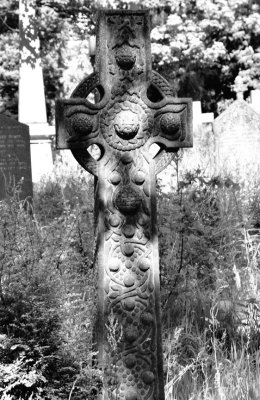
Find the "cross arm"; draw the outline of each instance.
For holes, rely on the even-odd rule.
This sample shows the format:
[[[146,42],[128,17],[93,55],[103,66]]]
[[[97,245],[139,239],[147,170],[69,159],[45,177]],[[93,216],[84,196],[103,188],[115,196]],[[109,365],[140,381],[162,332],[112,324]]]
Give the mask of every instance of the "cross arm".
[[[66,100],[57,100],[56,105],[56,129],[57,133],[56,138],[56,144],[58,149],[66,149],[81,148],[83,143],[91,144],[91,139],[95,138],[98,134],[98,120],[97,116],[98,112],[97,108],[85,99],[77,98]]]
[[[153,110],[154,120],[154,126],[152,134],[148,142],[148,146],[155,144],[159,145],[160,150],[154,158],[156,175],[157,174],[162,171],[172,160],[176,152],[181,148],[192,147],[193,145],[192,128],[192,100],[187,98],[175,98],[169,92],[160,102],[152,102],[148,100],[148,104],[151,110]]]
[[[165,104],[155,109],[154,114],[154,128],[152,138],[149,140],[153,143],[160,144],[168,150],[172,150],[185,147],[192,147],[193,142],[192,139],[192,99],[167,97],[165,100]]]
[[[102,141],[99,137],[98,122],[99,118],[98,117],[99,105],[94,105],[82,98],[74,98],[62,101],[58,100],[56,103],[56,145],[57,149],[70,149],[80,165],[94,175],[97,175],[98,163],[87,150],[92,144],[96,144]]]

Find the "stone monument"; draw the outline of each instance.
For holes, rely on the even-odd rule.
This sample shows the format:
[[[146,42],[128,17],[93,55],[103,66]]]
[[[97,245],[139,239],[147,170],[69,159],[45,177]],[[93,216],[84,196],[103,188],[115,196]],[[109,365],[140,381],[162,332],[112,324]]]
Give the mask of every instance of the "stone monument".
[[[32,182],[31,169],[30,148],[29,129],[27,125],[19,123],[19,122],[2,114],[0,117],[0,200],[4,199],[8,193],[12,194],[12,191],[22,178],[23,182],[21,188],[20,198],[23,199],[27,197],[32,197]]]
[[[251,100],[250,104],[253,109],[259,114],[260,114],[260,89],[255,89],[257,90],[252,90],[250,93],[250,100]]]
[[[234,179],[252,180],[255,175],[259,176],[260,166],[259,154],[260,150],[260,116],[247,102],[240,98],[235,101],[225,111],[216,118],[213,124],[213,129],[215,138],[216,158],[215,175],[230,176]]]
[[[32,170],[32,178],[35,183],[40,181],[41,177],[51,171],[53,167],[51,140],[54,136],[55,128],[48,125],[47,119],[44,88],[43,75],[40,56],[40,44],[38,34],[36,12],[36,0],[19,0],[19,23],[20,39],[19,43],[20,53],[19,84],[19,121],[29,126],[31,150]]]
[[[164,400],[162,347],[161,338],[158,238],[156,216],[156,175],[168,165],[179,148],[192,146],[191,126],[192,122],[192,100],[173,98],[172,90],[167,81],[151,69],[150,38],[150,17],[148,11],[99,11],[97,25],[97,48],[95,72],[81,82],[74,91],[70,99],[57,101],[56,112],[57,148],[71,150],[74,156],[83,167],[97,178],[96,194],[97,226],[97,254],[95,263],[98,271],[98,334],[99,360],[104,372],[104,399],[133,400]],[[95,89],[100,92],[97,104],[89,103],[86,96]],[[100,148],[100,154],[97,160],[90,155],[87,148],[94,144]],[[156,155],[149,151],[152,144],[157,144],[160,149]],[[113,320],[115,330],[110,329]]]

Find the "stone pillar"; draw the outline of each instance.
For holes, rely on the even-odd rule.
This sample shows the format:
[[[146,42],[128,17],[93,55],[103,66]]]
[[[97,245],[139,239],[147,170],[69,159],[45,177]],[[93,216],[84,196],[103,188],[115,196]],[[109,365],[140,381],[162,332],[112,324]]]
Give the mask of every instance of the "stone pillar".
[[[53,165],[51,145],[51,138],[54,134],[54,127],[50,127],[47,123],[46,107],[45,100],[43,77],[39,51],[39,40],[37,30],[37,21],[35,12],[36,4],[36,0],[19,0],[19,20],[20,42],[20,58],[19,81],[19,121],[28,125],[30,132],[32,175],[33,182],[37,182],[41,176],[50,171]]]

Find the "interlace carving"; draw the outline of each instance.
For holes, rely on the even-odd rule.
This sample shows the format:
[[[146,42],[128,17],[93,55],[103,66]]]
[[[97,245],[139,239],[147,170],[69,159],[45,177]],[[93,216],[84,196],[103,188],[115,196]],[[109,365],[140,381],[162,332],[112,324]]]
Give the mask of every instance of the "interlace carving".
[[[99,357],[104,369],[104,398],[123,400],[163,400],[163,367],[160,325],[159,274],[158,239],[157,235],[155,187],[156,174],[166,166],[180,147],[192,146],[191,129],[191,100],[174,98],[172,89],[165,79],[151,69],[149,14],[145,11],[106,11],[99,13],[98,22],[96,72],[81,82],[73,93],[71,99],[57,102],[56,114],[57,136],[57,148],[70,148],[74,156],[85,169],[98,177],[96,201],[98,210],[98,246],[96,263],[99,275]],[[117,322],[116,336],[119,340],[114,349],[109,339],[108,322],[111,314]],[[99,160],[94,160],[87,149],[92,143],[100,147],[101,156]],[[92,105],[86,98],[95,87],[99,90],[100,99],[98,103]],[[150,153],[149,149],[154,142],[162,149],[154,158]]]

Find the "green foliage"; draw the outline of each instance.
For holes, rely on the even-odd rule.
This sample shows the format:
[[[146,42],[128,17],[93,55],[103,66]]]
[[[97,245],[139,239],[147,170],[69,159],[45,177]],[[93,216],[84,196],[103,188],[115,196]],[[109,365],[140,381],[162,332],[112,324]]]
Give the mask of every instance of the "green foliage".
[[[222,111],[226,101],[234,99],[236,91],[244,91],[247,97],[249,90],[259,88],[260,52],[260,34],[259,15],[260,5],[258,1],[236,0],[209,0],[188,1],[178,0],[147,0],[143,1],[137,0],[130,1],[116,0],[99,1],[81,0],[65,0],[59,1],[37,0],[36,3],[39,26],[39,34],[41,46],[41,56],[43,68],[48,116],[50,123],[54,118],[54,101],[57,96],[69,95],[77,83],[92,70],[88,58],[88,47],[87,38],[95,31],[95,10],[102,7],[115,8],[150,8],[153,22],[152,41],[153,67],[168,79],[180,96],[191,97],[195,100],[202,100],[203,111],[212,111],[216,114]],[[0,111],[17,115],[18,65],[19,60],[18,47],[18,0],[6,0],[0,4],[0,73],[1,80],[0,91],[2,100],[0,107]]]
[[[18,101],[18,94],[17,96],[19,74],[18,76],[19,59],[18,44],[19,38],[17,32],[5,32],[7,33],[2,33],[0,43],[0,91],[1,95],[0,106],[0,112],[4,111],[8,114],[12,115],[17,113]]]
[[[254,182],[240,185],[229,179],[207,178],[198,170],[178,177],[176,190],[167,194],[158,189],[162,300],[165,376],[167,400],[174,398],[187,400],[202,399],[242,400],[246,392],[249,397],[258,396],[259,354],[259,297],[257,284],[259,263],[259,185]],[[19,201],[18,192],[0,204],[0,394],[1,400],[36,399],[95,399],[102,386],[102,374],[96,364],[97,350],[95,346],[96,272],[93,268],[94,253],[93,182],[88,180],[81,169],[58,157],[53,174],[35,188],[35,196],[32,210]],[[112,314],[107,327],[111,349],[117,340],[121,340],[121,330]],[[111,391],[116,393],[117,384],[116,371],[111,363]],[[175,158],[178,172],[179,158]],[[231,384],[238,389],[234,393]]]
[[[211,0],[187,1],[178,0],[168,2],[168,8],[163,23],[152,31],[152,52],[154,56],[154,62],[159,72],[171,81],[179,95],[191,97],[195,100],[201,100],[204,111],[212,111],[217,112],[217,102],[223,99],[234,98],[234,91],[241,90],[245,92],[250,89],[259,87],[260,39],[259,11],[260,7],[258,2],[249,2],[245,0],[228,1],[224,0],[215,1]]]
[[[167,370],[165,390],[166,399],[191,400],[241,400],[246,398],[251,400],[255,400],[259,398],[260,389],[259,372],[259,351],[252,354],[248,351],[248,342],[242,340],[239,349],[234,342],[230,354],[226,352],[225,334],[218,338],[216,330],[219,324],[215,314],[216,310],[212,307],[211,312],[211,319],[208,329],[202,334],[194,334],[181,328],[170,330],[165,332],[164,346],[164,352],[166,360]],[[194,355],[184,364],[181,357],[184,348]],[[208,333],[208,338],[204,337]]]
[[[17,115],[18,101],[18,96],[19,62],[19,50],[18,11],[18,0],[5,0],[1,2],[0,9],[0,84],[0,112],[4,112],[11,115]]]
[[[65,92],[70,91],[75,84],[75,78],[71,77],[73,84],[65,83],[70,88],[66,90],[63,78],[64,73],[69,67],[69,61],[71,57],[81,54],[79,50],[75,53],[75,43],[86,38],[93,30],[94,25],[92,3],[90,0],[81,0],[47,1],[41,0],[35,1],[38,24],[38,30],[40,41],[40,48],[44,79],[47,109],[48,118],[51,123],[54,119],[54,104],[57,97]],[[1,101],[0,104],[0,111],[17,117],[18,111],[18,91],[19,69],[19,0],[6,0],[0,4],[0,75],[1,79],[0,92]],[[81,80],[92,68],[87,60],[87,46],[85,42],[85,49],[82,55],[85,59],[77,64],[78,73]],[[71,45],[70,39],[74,39],[74,46]],[[66,79],[71,79],[67,74]],[[80,45],[76,43],[76,48]]]
[[[42,387],[47,383],[46,378],[42,375],[43,365],[43,357],[38,348],[36,346],[33,350],[27,345],[13,341],[16,344],[12,344],[12,340],[6,335],[0,335],[0,351],[2,363],[0,365],[0,391],[1,399],[5,400],[14,398],[31,399],[40,399],[43,391]]]
[[[259,241],[259,184],[253,181],[239,184],[229,179],[205,178],[199,170],[178,177],[178,157],[176,161],[177,179],[177,191],[166,194],[159,192],[159,220],[162,297],[163,315],[164,352],[166,369],[166,391],[169,399],[241,399],[247,393],[248,398],[258,398],[260,391],[257,375],[259,370],[259,343],[260,338],[259,321]],[[245,384],[233,393],[231,387],[238,387],[241,379]]]
[[[92,267],[92,238],[91,228],[93,221],[92,213],[86,207],[79,207],[80,200],[74,200],[74,190],[83,193],[82,180],[77,179],[77,187],[74,175],[59,187],[58,182],[50,181],[38,190],[33,211],[28,204],[26,208],[16,194],[0,204],[1,221],[0,226],[0,346],[1,359],[0,366],[0,399],[37,399],[50,398],[54,399],[85,398],[87,391],[100,380],[98,370],[93,371],[92,364],[95,353],[93,346],[93,328],[95,317],[95,272]],[[90,184],[85,181],[85,191],[91,191]],[[52,184],[56,190],[48,190]],[[45,214],[49,205],[49,213]]]
[[[68,96],[79,82],[84,77],[91,72],[91,66],[88,59],[88,43],[86,39],[94,29],[93,13],[93,9],[91,0],[75,0],[53,1],[42,0],[37,2],[38,6],[39,35],[41,46],[41,55],[47,103],[47,112],[49,120],[53,123],[54,117],[55,100],[59,95]]]

